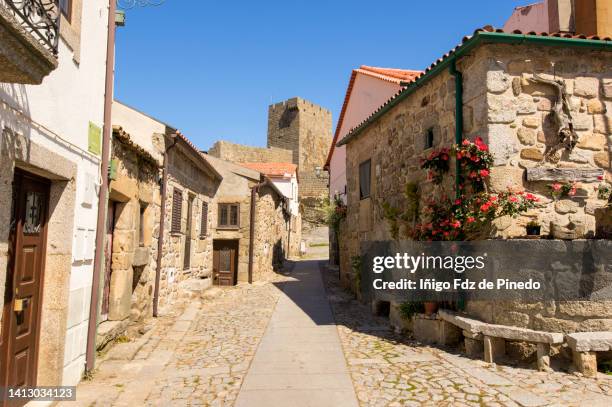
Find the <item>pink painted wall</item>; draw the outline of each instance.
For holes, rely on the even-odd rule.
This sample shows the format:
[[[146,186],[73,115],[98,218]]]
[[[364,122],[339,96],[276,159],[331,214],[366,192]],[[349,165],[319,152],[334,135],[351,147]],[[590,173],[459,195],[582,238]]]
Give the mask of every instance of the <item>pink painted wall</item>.
[[[543,2],[537,3],[531,5],[518,7],[515,8],[512,14],[503,27],[504,31],[510,32],[515,30],[519,30],[523,32],[527,32],[534,31],[539,33],[549,31],[548,8],[548,0],[544,0]]]
[[[351,129],[355,127],[363,121],[392,96],[400,90],[401,85],[359,73],[357,73],[342,125],[339,135],[338,141],[342,139]],[[335,194],[340,194],[346,203],[346,198],[344,194],[346,183],[346,150],[345,146],[335,147],[330,162],[330,198],[334,198]]]

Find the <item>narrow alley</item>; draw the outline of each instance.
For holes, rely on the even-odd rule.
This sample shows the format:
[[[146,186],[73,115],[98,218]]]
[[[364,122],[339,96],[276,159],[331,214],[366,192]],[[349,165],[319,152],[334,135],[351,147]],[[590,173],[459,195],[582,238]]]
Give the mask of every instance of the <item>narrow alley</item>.
[[[98,368],[91,379],[83,382],[77,388],[77,401],[59,405],[102,406],[288,406],[481,406],[583,406],[608,406],[612,401],[612,377],[586,378],[561,372],[537,372],[532,369],[489,364],[467,358],[450,350],[425,346],[393,332],[385,317],[372,316],[368,308],[356,301],[339,286],[337,273],[326,268],[324,261],[310,260],[290,263],[283,274],[278,274],[270,281],[209,290],[204,299],[194,299],[178,306],[176,313],[163,316],[153,329],[137,340],[119,344],[102,357]]]

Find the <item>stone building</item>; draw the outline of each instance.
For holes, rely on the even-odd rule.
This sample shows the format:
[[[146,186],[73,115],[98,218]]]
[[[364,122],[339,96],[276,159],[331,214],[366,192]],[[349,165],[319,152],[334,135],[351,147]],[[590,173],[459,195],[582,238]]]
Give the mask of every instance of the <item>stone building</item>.
[[[0,343],[0,386],[45,386],[74,385],[80,381],[85,365],[98,204],[97,191],[100,174],[102,126],[104,122],[105,78],[109,2],[104,0],[62,2],[61,10],[53,7],[54,2],[35,13],[24,11],[24,7],[33,7],[31,2],[5,0],[0,3],[0,150],[0,301],[3,308]],[[7,375],[14,371],[25,372],[25,376]],[[24,245],[22,237],[26,234],[29,242]]]
[[[354,286],[355,277],[351,268],[351,257],[360,255],[360,241],[391,240],[390,228],[383,215],[383,202],[399,207],[405,202],[404,189],[409,182],[418,184],[422,198],[440,197],[447,185],[435,186],[420,167],[422,157],[435,149],[452,145],[458,136],[464,139],[482,137],[495,157],[489,184],[490,192],[503,192],[509,187],[518,187],[539,197],[542,205],[517,218],[502,218],[495,221],[494,236],[506,238],[524,236],[527,222],[535,219],[542,227],[542,233],[561,238],[594,237],[611,216],[595,189],[601,181],[597,175],[611,182],[610,153],[612,144],[612,52],[610,42],[596,37],[588,39],[567,34],[561,36],[509,33],[486,28],[476,32],[435,63],[405,89],[384,104],[339,143],[347,148],[348,209],[343,237],[346,244],[341,247],[341,273],[345,284]],[[534,306],[501,301],[467,304],[467,310],[484,321],[541,330],[567,332],[597,330],[612,330],[612,307],[605,303],[587,302],[582,304],[558,303],[550,308],[541,303]],[[567,113],[579,142],[570,152],[562,149],[551,155],[559,142],[558,127],[553,122],[555,107],[563,98],[568,101]],[[578,194],[555,201],[551,198],[549,187],[550,182],[574,182],[582,182]],[[566,88],[562,95],[546,80],[559,80]]]
[[[210,211],[214,253],[213,267],[215,285],[233,285],[237,283],[267,279],[271,273],[281,267],[284,259],[293,251],[297,250],[300,239],[299,217],[292,216],[289,201],[275,184],[261,172],[205,154],[202,156],[220,173],[223,179],[214,197]],[[255,228],[251,231],[251,220],[255,221]],[[253,217],[250,208],[254,208]]]
[[[209,155],[233,162],[290,162],[298,166],[298,176],[300,183],[300,189],[299,198],[303,208],[303,217],[305,222],[314,223],[321,223],[323,214],[319,211],[323,199],[328,195],[328,175],[322,171],[332,138],[331,134],[332,120],[330,111],[304,99],[297,97],[269,106],[268,121],[267,148],[252,147],[219,141],[208,151]]]
[[[154,230],[160,216],[160,195],[159,180],[161,163],[142,147],[134,142],[130,136],[119,126],[114,126],[111,154],[111,163],[107,219],[104,283],[102,293],[101,316],[98,332],[97,347],[101,348],[129,327],[135,329],[140,328],[146,319],[152,317],[153,294],[155,281],[157,245],[158,240]]]
[[[212,285],[212,237],[209,224],[209,205],[222,178],[202,157],[193,144],[173,127],[115,100],[113,105],[113,121],[115,128],[112,152],[109,214],[110,220],[107,233],[107,250],[112,253],[108,257],[102,308],[102,319],[110,321],[100,325],[98,331],[99,346],[128,329],[135,330],[153,313],[156,301],[160,308],[169,307],[186,290],[204,290]],[[166,171],[166,195],[164,212],[163,239],[159,243],[163,176]],[[155,285],[159,273],[159,286]],[[158,251],[161,242],[162,251]]]

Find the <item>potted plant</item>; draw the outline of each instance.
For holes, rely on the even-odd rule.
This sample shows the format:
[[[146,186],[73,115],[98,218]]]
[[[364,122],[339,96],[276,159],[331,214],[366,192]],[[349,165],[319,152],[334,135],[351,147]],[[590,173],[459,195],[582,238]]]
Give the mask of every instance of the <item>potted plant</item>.
[[[437,302],[429,301],[425,301],[427,302],[423,302],[424,312],[425,314],[430,315],[436,313],[438,309],[438,304]]]
[[[539,223],[533,220],[528,223],[527,222],[526,228],[527,236],[539,236],[541,231],[541,227]]]

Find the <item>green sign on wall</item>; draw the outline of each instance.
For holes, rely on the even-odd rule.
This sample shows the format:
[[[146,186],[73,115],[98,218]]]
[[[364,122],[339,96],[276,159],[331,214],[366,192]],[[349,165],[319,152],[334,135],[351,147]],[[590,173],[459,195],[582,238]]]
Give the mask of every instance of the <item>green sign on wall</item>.
[[[89,122],[88,139],[88,151],[94,154],[99,155],[101,154],[101,141],[102,129],[98,126],[91,122]]]

